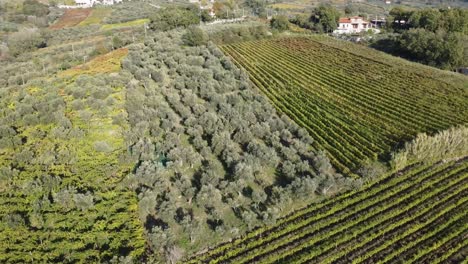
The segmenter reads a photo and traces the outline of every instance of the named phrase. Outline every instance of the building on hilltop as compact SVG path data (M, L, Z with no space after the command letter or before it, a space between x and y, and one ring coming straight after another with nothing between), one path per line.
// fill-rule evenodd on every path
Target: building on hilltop
M111 5L116 4L122 2L122 0L104 0L100 1L100 4L107 5Z
M59 8L90 8L96 5L111 5L116 4L122 2L122 0L73 0L75 1L75 5L58 5Z
M87 8L92 7L95 3L97 1L93 0L75 0L75 5L78 7Z
M338 28L332 33L341 34L350 34L364 32L368 31L369 29L373 31L375 32L373 33L379 33L379 30L372 27L372 24L365 20L361 17L357 16L353 17L339 18L339 24Z

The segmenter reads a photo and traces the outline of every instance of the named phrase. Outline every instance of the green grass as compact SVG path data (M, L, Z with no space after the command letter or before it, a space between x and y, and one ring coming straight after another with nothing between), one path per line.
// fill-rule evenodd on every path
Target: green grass
M106 24L101 27L101 30L107 30L123 28L128 27L142 26L145 24L149 23L151 21L148 19L140 19L136 20L122 23L110 24Z
M93 9L90 15L83 21L78 24L78 26L86 26L94 24L101 24L101 21L106 17L112 12L112 9L108 8L97 8Z

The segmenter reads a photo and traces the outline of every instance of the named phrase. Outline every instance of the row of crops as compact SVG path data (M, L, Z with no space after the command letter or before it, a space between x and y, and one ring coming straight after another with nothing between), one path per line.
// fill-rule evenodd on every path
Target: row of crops
M136 258L142 255L145 249L145 241L142 227L137 214L137 201L133 192L121 185L122 177L128 173L134 163L120 158L125 154L124 139L120 131L124 130L126 124L116 124L112 122L114 116L122 111L124 104L125 91L121 88L125 82L117 77L108 77L103 75L76 78L76 83L72 78L62 79L38 80L39 86L7 87L3 98L0 97L0 105L7 105L0 116L3 131L11 126L16 128L15 133L9 135L4 133L0 139L0 263L99 263L123 256ZM42 118L47 115L68 116L65 122L56 122L48 124L37 124L19 120L31 120L31 115L24 114L24 109L37 107L37 116ZM92 101L93 93L88 91L107 88L103 94L112 100L112 104L103 103L93 108ZM98 59L100 70L113 70L116 62L115 56L104 62L105 56ZM77 102L89 111L87 117L74 107ZM126 54L126 50L118 50L110 55L120 55L119 60ZM111 151L97 149L98 144L105 144ZM108 109L105 112L96 111L97 107ZM79 90L77 83L86 88ZM77 67L74 72L85 70ZM24 95L31 100L20 99ZM20 142L8 146L8 142ZM77 94L84 97L86 101L80 99ZM91 67L98 62L91 62Z
M422 131L431 133L468 121L468 109L466 105L468 93L460 88L452 87L441 81L428 77L423 77L405 69L393 67L332 47L320 43L306 37L288 37L269 40L261 40L227 45L221 47L234 61L249 72L251 79L259 89L267 95L278 109L286 114L300 125L307 129L315 141L315 148L327 150L334 166L343 173L349 173L358 170L366 160L374 160L399 147L402 142L409 140Z
M467 257L468 238L468 158L462 160L428 165L418 165L408 168L403 172L392 174L357 191L348 192L319 204L312 205L280 220L273 226L263 227L249 233L243 237L217 247L193 258L187 263L371 263L459 263Z

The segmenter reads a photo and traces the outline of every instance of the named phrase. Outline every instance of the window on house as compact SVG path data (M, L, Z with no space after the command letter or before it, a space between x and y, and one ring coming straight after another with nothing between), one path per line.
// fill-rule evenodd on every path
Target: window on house
M353 28L357 29L358 28L358 24L352 24Z

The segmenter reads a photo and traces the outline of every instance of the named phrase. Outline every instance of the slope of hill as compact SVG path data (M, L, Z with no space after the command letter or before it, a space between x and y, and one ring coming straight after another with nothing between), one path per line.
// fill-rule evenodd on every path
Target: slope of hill
M132 168L134 162L123 159L126 152L123 135L129 124L117 121L125 117L124 98L125 75L117 73L120 69L113 60L97 58L98 62L91 61L109 70L108 72L85 72L90 75L64 74L63 78L57 77L36 78L21 86L12 85L1 89L0 140L0 214L2 220L0 226L0 259L1 263L52 262L97 262L108 261L120 255L138 258L143 254L145 243L142 227L137 217L137 202L132 192L120 184L121 180Z
M309 206L277 221L274 225L260 228L237 239L219 246L192 258L188 263L352 263L460 263L466 259L468 209L467 190L468 172L468 130L465 126L438 134L433 137L421 136L406 147L405 153L413 158L413 164L397 172L381 176L378 180L369 182L362 189L345 193L321 203ZM438 152L440 156L431 156Z
M194 258L188 262L339 262L411 261L415 262L458 261L464 258L466 225L467 129L461 126L430 137L420 134L413 143L403 143L421 131L433 132L466 122L467 109L466 78L384 56L373 51L325 37L271 38L265 21L184 29L180 25L198 24L199 10L175 3L161 4L162 8L146 1L128 1L118 5L71 12L42 6L33 0L0 1L7 28L18 32L2 32L0 47L0 243L0 263L165 263L175 263L203 250L252 231L243 237ZM207 41L208 34L213 42L241 43L219 47ZM389 167L374 160L389 161L396 173L386 173ZM268 38L254 43L243 41ZM401 150L390 155L396 147Z
M256 226L271 223L291 210L343 189L354 188L354 181L336 173L325 155L312 150L308 133L285 116L279 115L263 96L250 88L247 74L231 63L216 46L184 47L180 32L158 33L148 32L144 43L130 44L128 57L119 63L127 54L126 48L111 51L108 34L96 29L99 25L57 29L49 40L50 46L22 54L12 59L2 71L1 98L0 180L2 204L0 215L2 220L0 243L7 245L0 250L1 262L61 262L143 261L144 257L157 261L164 259L176 259L244 232ZM128 39L134 33L141 37L141 31L112 31L113 35ZM27 76L18 69L29 69Z
M315 141L315 148L327 150L334 166L344 173L357 170L368 160L382 159L403 142L410 140L419 132L434 132L445 129L451 126L468 122L468 92L466 88L431 77L430 70L423 75L402 66L394 67L378 60L352 53L317 41L310 37L284 37L276 39L248 42L222 46L223 50L248 71L253 82L268 96L278 109L284 112L299 124L307 129Z

